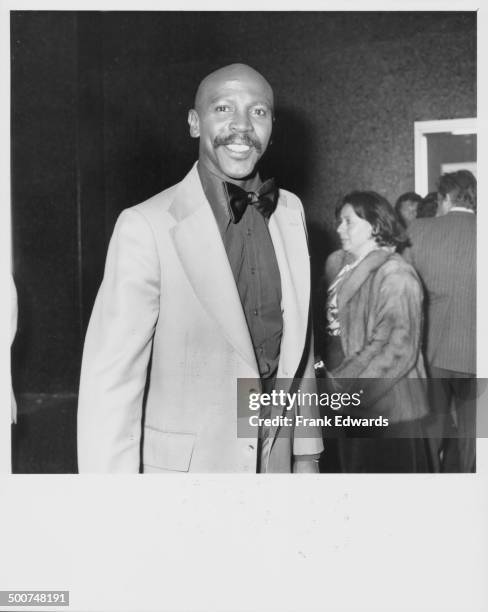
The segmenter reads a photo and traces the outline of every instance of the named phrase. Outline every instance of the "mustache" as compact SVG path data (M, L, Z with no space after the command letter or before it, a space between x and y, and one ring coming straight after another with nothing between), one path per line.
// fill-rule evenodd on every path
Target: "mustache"
M261 153L262 149L262 145L258 140L247 134L237 135L232 134L227 136L216 136L213 142L214 149L220 146L225 146L235 144L240 145L244 145L255 148L257 152Z

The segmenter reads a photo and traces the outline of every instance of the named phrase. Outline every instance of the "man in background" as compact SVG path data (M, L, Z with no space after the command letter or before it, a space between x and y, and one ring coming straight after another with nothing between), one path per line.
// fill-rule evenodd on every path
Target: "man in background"
M261 438L240 438L237 434L237 379L255 380L248 392L274 390L278 379L286 379L297 389L296 381L303 376L314 378L309 309L310 281L306 231L302 205L294 194L277 188L272 179L263 182L256 167L270 141L273 123L274 101L271 85L257 71L241 63L215 70L201 82L188 118L191 137L199 139L199 160L181 182L120 215L109 246L104 278L94 307L85 343L80 386L78 421L78 457L80 472L139 472L142 437L142 469L146 472L316 472L322 445L320 431L310 432L310 436L279 436L276 426L263 429ZM147 382L147 398L143 413L143 399ZM304 414L316 417L313 408Z
M442 175L439 180L437 217L416 220L408 227L412 245L406 255L420 274L426 290L426 355L431 377L439 383L432 385L432 401L438 438L433 434L434 449L439 462L438 468L442 471L470 472L475 470L475 420L476 332L476 179L467 169ZM443 437L451 430L454 437Z

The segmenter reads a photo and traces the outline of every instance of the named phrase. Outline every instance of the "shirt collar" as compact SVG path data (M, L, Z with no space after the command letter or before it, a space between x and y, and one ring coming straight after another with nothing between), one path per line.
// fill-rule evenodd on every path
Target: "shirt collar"
M452 212L466 212L470 213L475 214L474 210L471 209L466 207L457 206L453 206L449 211L449 213Z

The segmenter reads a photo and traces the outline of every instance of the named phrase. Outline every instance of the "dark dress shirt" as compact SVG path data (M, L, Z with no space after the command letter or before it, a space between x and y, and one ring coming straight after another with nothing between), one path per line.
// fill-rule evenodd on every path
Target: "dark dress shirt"
M235 224L231 221L226 193L223 185L224 179L211 172L205 165L198 161L197 167L203 189L213 211L233 273L253 345L261 378L272 385L278 366L283 325L281 305L281 282L279 269L268 227L268 222L253 205L248 205L240 221ZM231 181L248 191L255 191L262 185L258 175L247 181Z

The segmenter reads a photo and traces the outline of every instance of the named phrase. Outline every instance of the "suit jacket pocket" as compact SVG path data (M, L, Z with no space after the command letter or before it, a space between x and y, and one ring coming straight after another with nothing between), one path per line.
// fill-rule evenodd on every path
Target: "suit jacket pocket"
M196 435L191 433L168 432L159 430L145 426L144 431L143 460L144 466L152 467L157 469L184 472L189 471Z

